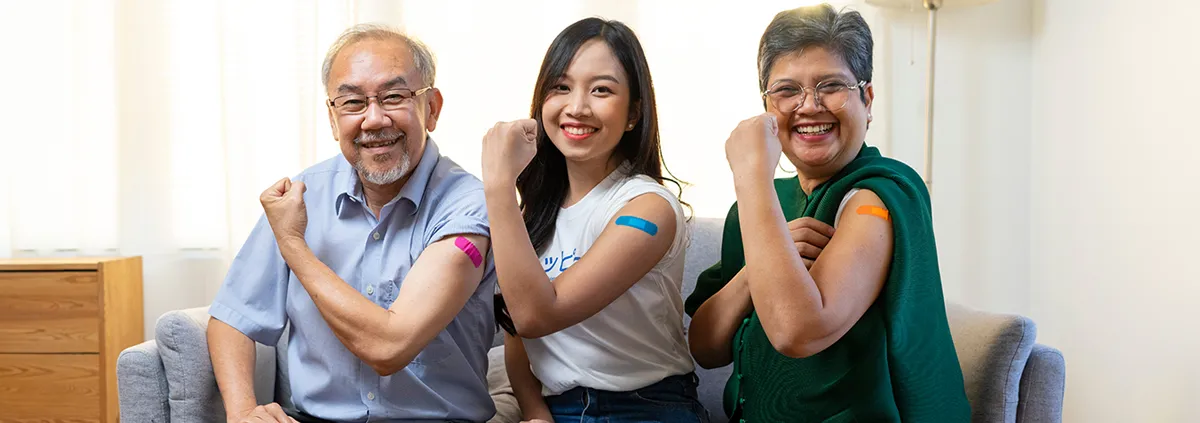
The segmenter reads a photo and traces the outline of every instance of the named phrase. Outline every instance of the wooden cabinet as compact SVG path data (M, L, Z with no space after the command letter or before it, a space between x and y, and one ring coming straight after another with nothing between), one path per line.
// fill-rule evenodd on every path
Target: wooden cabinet
M116 374L116 359L121 350L144 341L142 266L140 257L123 258L88 258L0 260L0 423L117 422L119 413Z

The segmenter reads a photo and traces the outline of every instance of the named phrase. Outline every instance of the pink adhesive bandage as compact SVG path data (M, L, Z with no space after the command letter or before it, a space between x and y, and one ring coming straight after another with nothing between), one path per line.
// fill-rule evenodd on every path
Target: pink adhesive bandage
M455 239L455 245L467 255L471 260L474 266L477 268L482 264L483 260L482 256L474 244L466 238L461 236Z

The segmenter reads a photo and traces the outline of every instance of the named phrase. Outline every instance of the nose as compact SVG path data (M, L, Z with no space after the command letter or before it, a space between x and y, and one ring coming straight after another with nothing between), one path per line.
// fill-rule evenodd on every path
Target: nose
M386 114L382 108L374 98L369 98L363 121L361 125L361 129L367 131L378 130L392 126L392 119Z
M822 107L818 101L815 89L811 92L806 89L801 93L802 97L795 112L804 115L816 114L822 111Z
M583 90L578 90L570 96L565 111L570 117L583 117L590 116L590 111L589 96L587 92Z

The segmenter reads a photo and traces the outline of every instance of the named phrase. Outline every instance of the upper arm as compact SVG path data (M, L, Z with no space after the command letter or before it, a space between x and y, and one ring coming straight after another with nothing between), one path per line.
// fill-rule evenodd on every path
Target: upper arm
M257 342L267 345L275 345L281 335L287 320L286 311L286 302L289 272L286 264L283 260L274 236L264 215L259 220L231 264L224 281L210 307L209 313L212 317L225 323Z
M409 328L408 340L422 349L426 345L454 319L477 289L484 276L486 261L477 267L470 257L454 243L457 238L462 237L470 241L482 255L486 255L489 248L489 239L483 235L471 234L451 234L427 246L404 278L396 299L389 309L397 323Z
M677 216L675 208L663 197L654 193L646 193L634 198L612 216L596 240L579 261L575 263L553 281L556 298L554 306L556 319L554 330L560 330L580 322L597 313L620 296L641 279L668 253L675 241L677 228ZM644 230L615 223L624 215L644 220L656 226L657 230L653 235Z
M860 214L858 209L874 207L886 210L884 203L873 191L861 190L850 199L840 216L840 221L835 233L809 271L821 294L824 310L822 318L824 329L821 334L824 343L831 344L847 332L858 320L876 299L881 291L890 267L893 248L893 232L890 220L870 213Z

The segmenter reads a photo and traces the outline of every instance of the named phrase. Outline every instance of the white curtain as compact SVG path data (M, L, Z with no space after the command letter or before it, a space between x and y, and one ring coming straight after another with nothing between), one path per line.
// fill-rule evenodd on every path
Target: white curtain
M167 310L206 305L216 292L230 261L260 214L257 195L272 182L339 153L328 126L318 68L328 46L344 28L359 22L382 22L406 29L430 45L438 59L437 81L447 101L435 137L445 153L471 172L479 173L480 137L497 121L527 117L533 85L544 52L555 35L571 22L589 15L621 20L637 30L649 57L657 92L665 158L674 175L692 184L683 194L699 216L722 217L734 198L722 143L738 121L761 112L754 62L759 35L776 12L800 5L795 0L681 5L665 1L554 0L449 2L361 0L245 1L40 0L0 2L0 41L6 60L2 71L8 94L1 102L4 132L0 144L0 257L138 255L144 258L146 335L152 337L154 319ZM871 20L876 12L859 2L841 1L863 12Z

